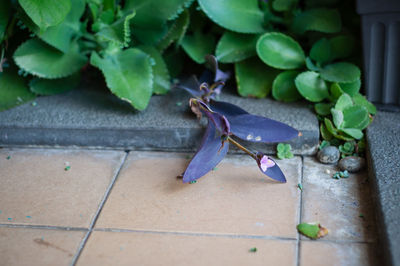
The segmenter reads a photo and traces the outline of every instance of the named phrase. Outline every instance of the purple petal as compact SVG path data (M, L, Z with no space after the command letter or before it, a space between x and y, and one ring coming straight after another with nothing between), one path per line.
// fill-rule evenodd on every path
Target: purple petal
M227 102L211 100L210 103L210 108L215 112L217 112L223 115L229 119L230 119L234 116L245 114L247 114L249 113L236 105Z
M283 123L267 118L259 116L248 114L244 114L231 117L228 117L231 126L231 130L232 134L244 140L255 142L282 142L287 141L297 136L298 136L299 132L295 129Z
M183 182L185 183L193 181L203 176L213 169L224 157L228 151L229 147L229 143L227 142L222 146L221 136L217 134L215 125L209 120L207 128L202 140L200 147L197 152L192 159L183 175Z
M261 153L257 153L257 163L262 173L275 180L280 182L285 183L287 182L285 177L283 173L279 167L274 160L267 156ZM263 165L263 159L267 160L267 164L270 166Z

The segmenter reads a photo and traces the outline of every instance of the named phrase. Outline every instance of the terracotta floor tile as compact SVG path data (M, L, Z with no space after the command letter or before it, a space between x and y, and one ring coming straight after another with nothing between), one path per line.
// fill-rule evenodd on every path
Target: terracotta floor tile
M367 182L367 171L356 174L350 174L350 178L336 180L331 177L337 170L333 165L324 165L319 163L313 158L304 158L303 196L302 222L319 222L330 231L326 239L337 240L375 241L374 211L369 186L371 185ZM330 173L325 172L328 169Z
M295 265L295 241L285 241L254 239L249 239L203 236L194 236L167 234L139 233L123 232L93 232L76 265L144 265L148 266L153 265L173 266L186 265L194 266L199 265L227 265L231 266L240 265L269 265L280 266ZM249 249L257 247L257 253L250 252Z
M79 227L88 227L110 182L121 164L124 153L112 151L64 150L56 150L44 149L40 150L26 149L18 149L12 150L0 149L0 223L7 223L60 226ZM65 171L66 163L69 163L70 169Z
M86 232L82 231L71 231L51 230L37 229L0 227L0 265L14 266L13 265L19 266L30 265L28 266L63 265L70 265Z
M376 256L375 250L375 244L351 243L335 243L316 240L318 241L301 241L300 246L300 266L318 266L322 265L327 266L365 266L380 265Z
M252 235L265 235L291 237L296 238L296 228L299 206L299 192L297 185L301 169L301 161L299 157L278 162L288 178L288 183L282 184L268 179L261 173L253 160L241 155L234 155L226 157L216 169L193 184L184 184L176 176L182 173L188 161L183 154L161 153L131 153L103 209L95 227L110 228L121 228L141 230L197 232Z

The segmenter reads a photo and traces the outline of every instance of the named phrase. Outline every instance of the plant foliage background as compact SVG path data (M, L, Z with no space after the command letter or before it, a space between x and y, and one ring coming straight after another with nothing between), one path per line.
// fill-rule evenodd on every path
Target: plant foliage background
M0 39L1 43L0 82L0 111L30 100L37 95L49 95L64 92L76 86L88 65L98 68L104 75L107 86L111 92L138 110L144 110L153 94L164 94L169 91L171 79L180 76L183 69L196 70L196 64L204 64L204 55L214 54L225 69L233 68L238 92L241 96L262 98L270 94L278 101L290 102L305 99L313 104L320 122L321 136L335 145L342 145L342 151L349 155L363 148L363 130L367 127L376 111L374 106L360 94L361 82L361 72L359 68L358 21L352 1L324 0L268 0L217 0L124 0L6 0L0 2Z

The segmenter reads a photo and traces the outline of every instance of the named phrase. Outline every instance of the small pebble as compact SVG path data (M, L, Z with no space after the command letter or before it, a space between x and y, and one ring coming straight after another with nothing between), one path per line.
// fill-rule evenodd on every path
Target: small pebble
M365 167L365 159L361 157L355 156L349 156L340 160L338 165L339 167L342 171L346 170L349 172L354 173L359 171Z
M326 164L336 164L340 157L340 153L337 147L333 146L327 146L318 152L317 157L320 162Z
M326 168L325 173L330 174L331 172L328 168L327 170Z

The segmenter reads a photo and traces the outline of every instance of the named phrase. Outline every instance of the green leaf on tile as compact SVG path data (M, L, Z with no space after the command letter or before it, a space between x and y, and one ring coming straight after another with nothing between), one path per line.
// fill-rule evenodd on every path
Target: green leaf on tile
M299 232L300 233L312 239L317 239L322 237L328 234L328 230L320 225L319 223L302 223L298 225L297 224L297 229Z

